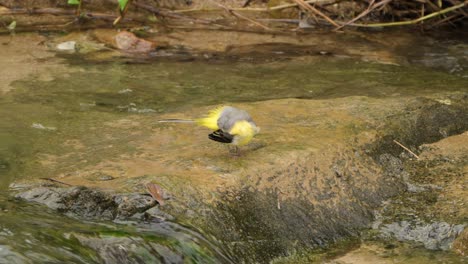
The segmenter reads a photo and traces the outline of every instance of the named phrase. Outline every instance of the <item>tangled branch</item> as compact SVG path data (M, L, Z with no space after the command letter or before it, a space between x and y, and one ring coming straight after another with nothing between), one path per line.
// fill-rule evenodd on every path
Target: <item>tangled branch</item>
M444 25L454 25L458 20L468 19L468 12L466 8L468 0L417 0L407 1L385 0L364 0L360 1L342 0L289 0L289 3L265 7L253 7L254 2L244 1L242 5L236 6L228 6L215 0L206 0L212 3L211 8L167 10L143 1L125 1L129 5L121 6L120 13L116 14L115 10L99 11L81 10L77 14L73 9L53 8L0 8L0 22L5 24L13 21L1 15L10 15L13 19L17 16L34 16L49 15L63 18L59 23L63 23L63 19L68 20L60 29L70 25L84 28L92 22L101 21L98 25L105 25L109 21L118 22L124 18L123 22L133 24L144 24L149 23L145 13L150 13L158 17L158 21L170 26L176 24L183 26L190 24L205 27L227 29L243 29L235 23L229 23L228 17L221 23L215 18L203 15L214 12L226 12L233 18L255 25L259 30L271 32L294 30L304 22L304 17L290 17L301 10L315 20L310 22L306 19L307 24L314 23L318 25L332 25L334 31L350 27L385 27L415 25L421 25L425 27L432 27ZM127 10L128 6L136 7L138 11L131 9ZM18 23L18 28L22 27L22 23ZM291 28L291 23L296 26ZM275 18L271 18L273 13Z

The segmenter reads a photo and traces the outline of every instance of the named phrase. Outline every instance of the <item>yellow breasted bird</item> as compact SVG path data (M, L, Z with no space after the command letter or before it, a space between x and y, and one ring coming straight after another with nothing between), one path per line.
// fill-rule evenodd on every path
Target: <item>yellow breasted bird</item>
M159 122L194 122L201 126L209 128L214 131L208 135L209 139L219 142L233 144L236 148L236 154L238 151L237 146L247 145L260 130L251 117L246 111L230 106L223 106L212 110L204 117L193 120L171 119L160 120Z

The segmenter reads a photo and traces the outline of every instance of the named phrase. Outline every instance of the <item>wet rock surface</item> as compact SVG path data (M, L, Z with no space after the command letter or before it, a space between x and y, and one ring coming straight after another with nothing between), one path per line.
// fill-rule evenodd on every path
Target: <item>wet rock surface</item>
M403 119L396 118L388 123L392 127L376 137L380 152L378 156L371 151L372 147L365 147L363 152L348 153L345 149L338 156L330 157L330 167L325 169L317 163L318 157L312 154L312 160L302 159L287 165L282 172L270 173L271 177L257 177L249 175L252 185L261 189L260 181L273 182L282 177L289 177L289 183L296 182L293 189L288 189L283 183L271 184L272 189L264 189L260 192L252 191L252 187L225 194L220 205L217 226L225 224L224 229L235 227L235 232L223 234L226 241L242 240L245 244L239 243L228 244L238 256L246 252L244 257L255 256L263 262L267 262L274 255L286 254L287 242L296 239L299 245L306 247L321 247L344 237L355 236L362 228L369 227L374 216L371 210L378 208L387 198L400 193L424 197L417 209L424 210L424 205L438 198L434 191L439 192L442 188L440 182L416 181L419 171L408 169L408 163L414 162L415 158L408 154L397 144L389 145L387 139L402 139L415 149L424 142L434 142L462 132L468 129L467 111L464 96L456 107L437 103L420 101L424 105L414 108L410 106ZM444 222L428 223L413 223L404 222L391 224L381 228L382 233L401 240L423 242L428 249L448 250L454 240L464 228L462 213L461 217L450 224ZM386 213L396 217L407 212L398 209L390 210L386 207ZM453 153L457 160L463 161L466 151L458 150ZM466 148L465 134L457 136L462 144L460 148ZM459 175L458 171L464 164L456 164L450 170ZM259 241L248 241L248 237L261 237ZM294 198L290 200L282 197L292 193ZM259 252L268 252L272 255L265 254L254 255ZM375 163L366 159L374 156ZM304 186L309 182L312 188L308 189ZM373 184L371 175L378 179ZM427 222L435 219L428 215ZM276 243L261 243L268 240ZM441 220L449 218L440 215ZM465 181L455 177L455 181ZM447 117L453 121L447 123ZM446 168L442 174L448 174Z
M155 206L158 203L150 196L138 194L113 194L97 190L84 187L58 188L56 187L38 187L27 191L19 193L15 196L31 202L35 202L43 204L62 213L76 217L88 219L117 220L128 219L133 216L137 217L143 217L145 211ZM152 212L154 218L156 213ZM162 216L160 219L164 219Z
M419 159L401 154L400 169L405 171L404 180L407 191L385 202L374 223L374 228L380 231L383 237L396 239L402 241L413 241L423 244L425 248L433 250L453 250L462 255L466 255L466 249L463 245L463 237L462 233L465 228L468 212L466 206L468 199L466 191L467 173L468 133L445 137L439 141L429 144L424 144L419 147Z
M296 99L265 100L252 103L240 103L236 105L250 112L263 130L251 145L244 147L239 158L232 158L223 147L207 141L207 130L175 124L155 124L154 119L199 117L215 106L183 108L177 113L142 108L145 102L132 103L132 96L144 88L133 86L114 93L102 92L97 101L79 105L81 111L107 106L122 105L108 100L114 96L128 96L129 100L120 111L132 114L111 122L98 122L85 130L92 139L85 144L76 139L67 143L73 154L60 156L46 155L39 157L43 166L67 168L62 171L52 169L50 176L71 184L112 189L116 192L141 191L148 181L159 183L171 196L163 213L151 197L138 194L115 194L82 187L67 188L41 187L17 194L18 198L44 204L58 211L77 218L112 220L119 223L157 223L180 219L218 239L236 262L268 262L279 257L286 257L297 250L324 247L347 238L359 236L362 230L372 225L375 211L384 201L391 205L382 208L383 217L379 226L387 228L385 234L403 240L420 241L431 236L428 248L446 249L455 237L466 218L466 152L466 131L468 127L466 93L439 94L425 98L390 96L392 89L374 97L366 91L356 97L348 94L329 95L327 91L309 91L314 100ZM360 51L353 45L337 51L331 48L325 51L315 44L324 38L310 38L301 46L301 39L293 40L294 44L283 43L280 36L264 36L247 45L228 47L227 44L246 35L220 35L220 40L204 52L198 49L181 57L191 60L197 57L209 61L217 61L216 54L240 60L262 57L257 61L272 60L273 54L284 54L284 58L303 55L322 56L350 56L381 63L404 64L400 59L379 49ZM100 250L101 255L111 261L143 261L123 255L136 246L128 239L101 241L81 239L92 248L105 247L112 255ZM100 148L109 150L96 161L95 139L114 138ZM199 32L186 33L188 47L196 47ZM419 161L392 141L397 140L421 156ZM165 36L172 45L179 41L180 32ZM167 249L150 246L144 250L162 252ZM255 43L274 39L277 43L261 45ZM135 149L116 149L115 145L128 145ZM8 163L0 161L0 170L11 167ZM169 75L173 74L162 70L151 74ZM164 51L169 57L175 54L170 49ZM47 93L47 102L56 100ZM77 52L84 45L77 42ZM117 247L119 243L124 244L125 250ZM64 127L58 127L58 132L63 133ZM139 62L133 57L129 62Z
M400 241L412 241L424 244L424 247L431 250L449 250L455 239L464 230L464 225L451 225L445 222L438 222L430 224L414 223L415 224L405 221L384 225L379 229L383 235L393 237Z
M401 205L399 198L405 196L422 208L436 204L440 200L437 193L454 184L424 180L418 181L419 164L398 145L389 144L394 137L415 150L424 142L449 142L460 147L448 159L456 161L448 171L445 163L432 163L450 178L450 171L455 172L463 159L464 134L456 135L468 128L468 122L464 117L465 101L464 96L453 98L450 106L428 99L385 100L387 108L381 108L382 100L365 98L343 98L334 101L334 111L329 110L328 100L275 100L246 105L242 107L252 113L259 124L264 124L255 142L244 149L241 158L230 157L226 149L212 147L212 142L204 141L207 131L187 129L176 124L155 125L152 130L155 135L142 141L139 156L122 157L120 161L104 162L85 168L83 174L62 175L61 182L98 186L102 183L88 177L105 168L107 173L114 175L113 170L125 172L125 176L106 181L114 189L142 189L149 180L169 191L171 197L164 209L171 214L161 213L155 206L156 202L151 197L136 194L124 195L108 194L82 187L65 189L51 188L37 188L21 193L16 197L45 204L63 213L86 218L99 218L117 221L148 221L163 222L171 219L172 215L202 229L219 240L235 262L256 262L265 263L277 258L287 256L297 249L324 247L347 238L359 236L362 230L372 226L375 211L391 197L398 197L389 204ZM383 233L398 239L425 242L430 249L447 249L461 230L462 213L450 221L426 222L410 222L415 216L414 210L407 210L403 207L387 206L382 211L382 222L378 225ZM141 128L151 117L143 117L125 125ZM374 109L371 115L362 115L362 109ZM380 117L392 115L383 126ZM457 121L451 123L443 122L444 117ZM415 197L421 198L424 203L414 202ZM292 108L301 109L293 113L287 111ZM432 148L428 145L423 145L422 150ZM203 113L207 110L198 108L197 112ZM433 215L426 215L427 219L435 219ZM174 118L171 114L160 118ZM276 123L274 131L269 124ZM426 157L423 150L419 155Z
M100 217L90 216L92 213L66 213L70 218L57 212L35 202L26 202L19 198L15 198L0 195L0 215L2 219L2 224L0 232L0 263L4 264L17 263L43 263L44 261L54 263L193 263L230 263L214 244L208 241L200 234L185 227L166 220L173 219L170 215L161 211L156 206L147 210L149 216L144 219L137 217L146 213L137 213L129 218L118 217L111 222ZM49 186L42 189L36 188L25 194L24 190L27 186L22 186L24 192L19 194L25 196L53 196L59 194L64 197L71 192L77 192L76 188L60 188ZM61 208L51 203L47 203L52 208ZM90 195L87 191L82 190L82 194ZM87 199L96 199L96 194ZM78 200L76 207L82 206ZM67 202L68 207L73 202ZM49 201L55 200L49 197ZM43 202L43 198L38 201Z
M127 188L142 189L149 180L169 191L171 197L164 210L198 227L220 240L235 262L256 262L265 263L279 257L286 256L298 248L320 248L350 237L357 237L362 230L372 225L375 211L385 201L401 193L422 196L430 203L436 201L433 191L445 187L438 182L416 181L414 176L417 171L408 169L408 165L415 161L400 146L390 143L395 137L414 149L425 141L436 142L467 129L468 123L464 116L465 106L463 97L452 98L451 106L425 99L386 100L386 108L381 108L381 99L357 98L335 100L334 111L328 110L329 101L293 100L276 100L244 106L263 127L254 144L246 147L240 158L234 158L220 148L214 150L211 142L204 141L204 131L188 130L176 124L166 124L153 127L154 136L141 142L140 155L87 168L85 173L62 176L61 180L68 183L99 186L101 182L90 179L86 175L95 175L102 167L113 176L112 169L125 172L125 176L107 182L116 189ZM76 187L71 189L38 188L19 194L20 198L45 204L62 212L87 218L100 218L119 221L124 219L162 221L172 218L152 207L157 203L149 196L107 194L92 189ZM460 222L455 221L424 224L424 221L412 228L408 222L394 221L391 217L406 213L399 208L385 207L381 228L384 233L403 240L427 241L427 248L447 249L461 230ZM382 130L381 116L392 115ZM140 128L148 117L141 117L134 124ZM362 109L375 109L370 116L362 114ZM461 150L453 154L461 161ZM457 122L446 123L443 118L449 118ZM292 113L287 111L292 108L301 110ZM273 131L268 123L277 124ZM335 134L333 138L327 137L331 133ZM169 115L160 118L173 118ZM340 122L334 122L339 116Z
M408 243L404 243L396 241L390 242L369 241L362 243L357 249L352 249L347 253L339 255L331 260L323 261L323 263L330 264L390 264L397 263L414 264L429 263L433 264L454 263L466 263L463 259L456 255L446 251L428 251L423 247Z
M96 250L103 263L109 264L116 263L184 263L184 257L176 253L171 249L160 244L148 242L145 242L142 238L130 237L89 237L72 234L80 243L89 247L92 249Z

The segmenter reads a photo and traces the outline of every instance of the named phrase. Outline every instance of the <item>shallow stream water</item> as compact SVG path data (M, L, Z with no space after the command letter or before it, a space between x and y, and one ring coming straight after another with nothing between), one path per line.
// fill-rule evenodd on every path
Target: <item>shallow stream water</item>
M113 239L125 247L129 245L128 241L118 242L118 238L129 237L141 251L136 253L149 263L162 260L161 254L168 259L180 260L181 255L191 263L204 263L226 261L221 250L198 234L175 224L156 227L152 232L140 227L110 223L85 222L60 215L39 205L29 204L11 198L7 190L13 182L22 179L33 179L71 172L77 167L92 164L119 153L136 151L131 144L121 144L130 141L136 136L126 129L98 129L100 124L126 117L183 111L199 106L266 100L283 98L326 99L349 96L390 97L425 96L444 101L449 94L468 91L468 71L467 54L462 52L446 54L464 43L455 42L443 52L438 47L422 56L416 50L409 59L411 65L401 66L362 61L351 57L317 56L297 57L289 60L252 62L226 61L153 62L142 64L137 64L120 61L96 63L68 55L59 60L55 57L46 58L57 70L45 70L31 73L10 83L10 91L0 95L0 203L0 263L90 263L103 261L91 243L83 243L97 237ZM94 153L92 159L83 160L81 156L74 156L70 142L80 142ZM63 163L51 167L42 160L48 155L69 155ZM447 253L447 262L438 255L437 263L456 263L458 259ZM4 68L3 74L8 74L16 69ZM450 57L450 63L440 63L445 57Z

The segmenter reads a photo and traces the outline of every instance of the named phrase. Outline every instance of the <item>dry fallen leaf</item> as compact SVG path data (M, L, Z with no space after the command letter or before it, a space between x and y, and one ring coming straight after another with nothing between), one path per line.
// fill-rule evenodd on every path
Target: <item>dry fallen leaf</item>
M163 192L162 188L158 185L153 183L147 183L146 186L149 193L161 206L164 205Z

